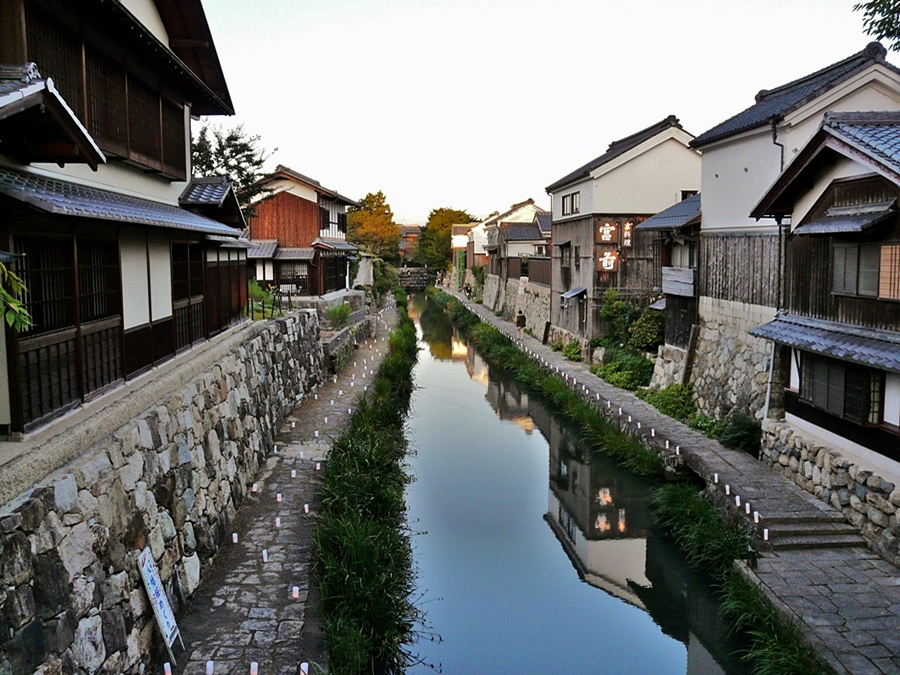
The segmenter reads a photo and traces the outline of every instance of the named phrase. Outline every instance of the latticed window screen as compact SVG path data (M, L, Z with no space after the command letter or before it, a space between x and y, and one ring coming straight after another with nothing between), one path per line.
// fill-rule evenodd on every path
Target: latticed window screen
M814 406L840 417L861 424L865 423L878 424L881 420L883 383L884 375L881 371L809 353L803 353L801 364L802 373L801 378L800 398Z
M83 123L85 119L82 62L83 64L82 45L80 37L66 28L33 2L26 2L25 7L28 60L36 63L42 77L51 77L63 97Z
M95 49L86 48L86 65L88 96L88 123L90 134L99 140L111 142L125 151L128 144L128 122L126 73L122 67Z
M153 159L161 158L160 100L158 95L147 87L133 78L129 78L128 87L129 131L129 146L132 151Z
M96 320L119 314L119 281L118 246L116 241L90 241L78 240L78 252L80 311L82 323Z
M163 148L163 164L174 169L178 175L185 172L185 126L183 109L176 104L166 99L162 99L162 126Z
M25 256L17 262L17 270L27 289L23 296L23 301L33 320L33 325L21 334L31 336L75 326L75 311L74 254L72 239L17 238L15 244L16 252Z
M886 244L881 247L880 264L879 289L879 297L894 300L900 300L900 244Z

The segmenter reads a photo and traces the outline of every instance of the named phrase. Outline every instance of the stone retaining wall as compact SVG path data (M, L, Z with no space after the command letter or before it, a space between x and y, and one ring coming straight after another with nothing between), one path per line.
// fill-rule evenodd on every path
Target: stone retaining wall
M874 472L850 461L834 449L817 440L807 438L785 422L765 420L763 424L763 447L761 453L763 461L781 470L789 478L806 490L840 510L866 539L875 551L896 565L900 565L900 489Z
M367 338L373 334L374 319L368 317L333 334L323 340L323 348L328 366L328 372L335 374L341 371L350 359L359 342Z
M203 568L230 533L229 526L287 414L324 380L325 370L315 311L302 311L243 332L246 338L203 371L188 352L172 371L183 378L184 369L198 368L189 384L167 390L168 394L135 416L117 421L122 425L0 510L0 675L76 673L140 674L163 645L135 563L142 548L150 547L168 597L176 614L197 586ZM146 379L141 386L151 389L156 383Z
M526 315L526 326L538 339L542 339L545 324L550 320L550 287L532 283L525 277L509 279L504 283L498 275L486 275L483 296L483 305L508 321L514 322L520 310Z
M776 311L772 308L700 297L700 327L691 377L697 409L703 414L722 419L733 410L760 418L764 407L768 383L771 346L769 341L750 336L749 331L773 319Z
M659 347L653 373L649 387L653 389L662 389L668 386L682 383L687 362L687 351L672 345L664 344Z

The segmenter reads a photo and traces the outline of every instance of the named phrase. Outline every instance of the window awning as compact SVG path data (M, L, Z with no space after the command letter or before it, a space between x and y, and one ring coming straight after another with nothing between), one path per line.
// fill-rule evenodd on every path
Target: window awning
M17 200L44 212L65 216L154 226L237 238L241 233L237 230L200 215L175 206L39 175L0 168L0 194Z
M582 287L578 287L570 290L561 294L562 299L570 299L586 293L586 288Z
M358 252L358 247L342 239L338 239L321 237L317 237L312 243L312 247L319 247L335 251L354 252Z
M793 234L802 235L825 235L862 233L894 216L899 212L894 208L897 200L893 201L862 205L829 208L823 217L806 223L796 228Z
M774 321L762 325L750 331L752 335L802 350L887 371L900 372L900 333L867 328L784 313L778 315Z
M312 261L315 256L315 251L311 248L279 248L274 255L274 259L282 261L287 260L297 260Z

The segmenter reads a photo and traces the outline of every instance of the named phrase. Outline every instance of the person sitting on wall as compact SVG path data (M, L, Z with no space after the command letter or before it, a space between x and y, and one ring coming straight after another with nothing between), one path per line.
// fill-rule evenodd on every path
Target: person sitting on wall
M524 334L524 330L526 326L526 318L522 310L519 310L516 318L517 336L518 340L522 340Z

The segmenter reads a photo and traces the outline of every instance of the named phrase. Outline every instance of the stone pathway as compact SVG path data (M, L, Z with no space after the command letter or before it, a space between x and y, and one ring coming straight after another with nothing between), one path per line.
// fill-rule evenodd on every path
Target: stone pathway
M378 314L375 337L363 342L343 372L320 387L313 400L308 401L288 418L277 439L277 452L270 455L256 477L256 488L241 505L231 531L223 534L225 542L204 575L179 623L186 650L182 652L176 640L175 655L179 665L171 667L174 675L205 675L208 661L213 661L214 675L249 674L251 662L258 662L258 675L295 675L302 661L325 666L327 656L320 620L313 608L315 589L310 585L309 570L317 504L316 495L327 455L329 437L338 433L348 422L357 398L374 377L374 370L387 350L387 335L397 318L392 308ZM163 673L163 665L160 661L150 672Z
M745 453L730 449L662 413L630 392L613 387L589 372L586 364L569 361L527 334L520 346L534 360L567 380L568 384L629 435L664 454L668 462L684 463L711 485L718 474L717 497L721 505L745 516L745 502L761 515L757 531L761 551L757 569L751 571L741 562L744 574L758 585L783 616L799 623L802 634L824 664L840 675L895 675L900 673L900 569L865 548L862 536L847 534L846 521L840 512ZM480 317L514 340L516 328L481 305L466 300L461 294L450 291ZM763 530L769 530L770 542L763 541ZM739 510L733 497L741 496L742 502ZM791 543L815 548L795 548ZM779 533L784 547L777 546Z

